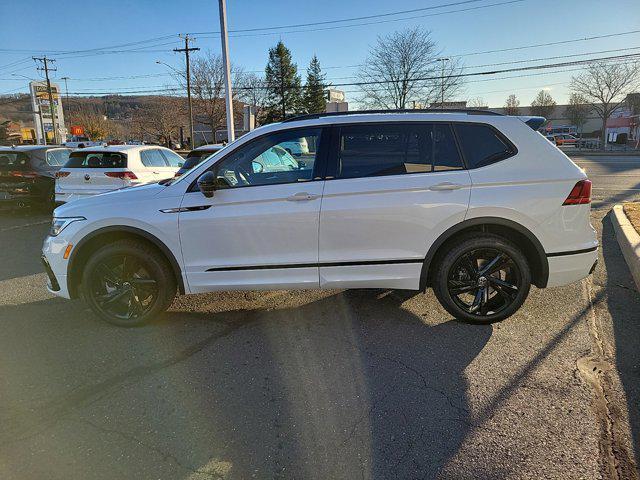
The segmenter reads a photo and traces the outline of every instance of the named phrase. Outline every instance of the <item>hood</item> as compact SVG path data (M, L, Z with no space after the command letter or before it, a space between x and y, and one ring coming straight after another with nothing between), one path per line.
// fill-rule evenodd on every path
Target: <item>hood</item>
M155 183L124 188L101 194L73 201L57 207L54 211L54 217L64 217L82 215L82 212L95 205L115 205L125 203L129 204L134 202L152 197L164 190L166 186Z

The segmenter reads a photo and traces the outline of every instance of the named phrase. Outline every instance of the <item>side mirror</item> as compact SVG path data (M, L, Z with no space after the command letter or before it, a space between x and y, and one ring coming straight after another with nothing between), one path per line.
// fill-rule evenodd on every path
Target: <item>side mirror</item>
M211 171L207 171L200 176L197 181L197 184L201 192L205 197L209 198L213 197L216 186L216 178L215 174Z

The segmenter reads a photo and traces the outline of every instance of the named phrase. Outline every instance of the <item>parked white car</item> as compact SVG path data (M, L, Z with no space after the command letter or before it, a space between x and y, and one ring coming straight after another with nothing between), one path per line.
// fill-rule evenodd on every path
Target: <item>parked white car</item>
M55 199L57 203L64 203L90 196L141 184L157 182L174 176L184 162L183 158L168 148L152 146L116 145L115 146L93 147L75 150L70 155L68 162L56 173Z
M280 146L286 150L290 154L296 156L306 155L309 154L309 145L306 138L301 138L301 139L293 141L282 142Z
M590 222L591 183L581 169L553 145L518 118L481 111L319 114L268 125L249 133L175 180L105 194L58 207L43 247L43 259L49 279L49 290L63 298L83 297L99 317L117 325L136 326L154 318L168 307L176 293L197 293L221 290L318 288L337 289L370 288L422 290L430 286L446 310L457 319L477 323L497 322L515 313L524 302L532 284L540 288L569 284L587 276L596 265L598 241ZM285 162L266 169L263 165L266 152L283 151L282 145L303 140L313 146L308 155L314 160L294 168Z

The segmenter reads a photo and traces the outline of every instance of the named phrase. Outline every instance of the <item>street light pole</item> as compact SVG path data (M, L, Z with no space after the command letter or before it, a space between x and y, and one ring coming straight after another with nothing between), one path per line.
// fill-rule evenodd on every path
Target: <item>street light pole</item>
M235 138L233 114L232 96L231 85L230 70L227 27L226 8L226 0L219 0L219 9L221 33L222 52L223 60L225 87L225 95L227 126L227 136L229 142L233 142Z

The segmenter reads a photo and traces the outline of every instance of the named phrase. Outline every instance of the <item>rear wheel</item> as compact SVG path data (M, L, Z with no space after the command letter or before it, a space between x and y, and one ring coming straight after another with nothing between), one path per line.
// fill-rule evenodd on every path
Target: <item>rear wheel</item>
M531 279L530 269L526 258L516 246L502 237L490 234L477 234L461 238L438 262L433 283L434 291L439 301L448 312L458 319L472 323L491 323L505 319L517 311L524 302L530 289Z
M168 308L176 294L176 283L171 269L164 257L159 253L136 241L124 240L104 246L92 255L85 267L82 279L82 293L85 300L94 312L105 321L119 326L132 327L143 325L162 313Z

